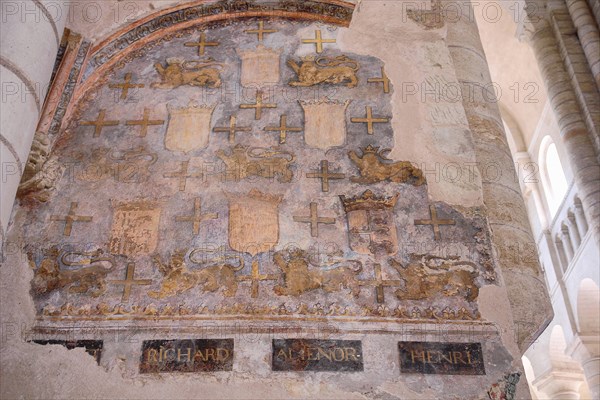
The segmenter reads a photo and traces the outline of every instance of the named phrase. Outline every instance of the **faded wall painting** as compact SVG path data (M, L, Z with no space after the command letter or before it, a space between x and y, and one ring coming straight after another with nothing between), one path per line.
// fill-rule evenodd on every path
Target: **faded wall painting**
M53 152L63 172L41 203L35 195L23 200L29 211L24 232L34 276L31 288L40 321L94 319L219 318L225 316L277 318L333 317L444 320L478 320L477 301L479 288L496 280L485 217L481 209L458 209L428 199L427 175L413 161L389 158L395 140L413 132L393 132L391 94L395 90L385 72L390 67L374 57L343 52L336 42L339 27L320 22L267 17L236 19L174 31L144 45L98 77L95 87L77 105Z

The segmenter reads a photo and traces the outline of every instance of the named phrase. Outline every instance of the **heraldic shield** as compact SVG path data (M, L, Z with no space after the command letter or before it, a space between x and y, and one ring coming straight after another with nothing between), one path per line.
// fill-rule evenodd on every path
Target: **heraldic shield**
M117 205L114 212L109 246L111 254L116 254L128 256L144 254L148 254L156 250L158 242L158 236L160 213L160 208L157 204L145 202L134 202Z
M281 50L268 48L263 45L259 44L254 51L247 50L238 52L242 62L241 73L241 83L243 87L256 87L262 85L273 85L278 83L280 78L280 56Z
M270 251L277 243L279 239L279 212L278 208L283 196L265 194L253 188L246 196L240 196L236 194L227 193L229 204L229 244L232 249L236 251L249 253L253 256L259 253Z
M324 150L332 147L344 145L346 138L346 124L345 111L350 103L350 99L343 102L335 100L322 99L317 101L298 101L304 110L305 118L304 138L307 145Z
M215 106L205 106L191 105L187 107L179 108L169 107L169 120L167 130L165 137L165 146L168 150L175 151L180 151L186 153L198 149L204 148L209 144L210 125L211 117Z
M358 253L379 256L394 254L398 251L398 241L396 228L394 218L393 210L398 198L398 194L391 197L375 196L369 189L360 196L349 198L344 196L340 196L342 202L347 215L349 230L349 239L350 247Z

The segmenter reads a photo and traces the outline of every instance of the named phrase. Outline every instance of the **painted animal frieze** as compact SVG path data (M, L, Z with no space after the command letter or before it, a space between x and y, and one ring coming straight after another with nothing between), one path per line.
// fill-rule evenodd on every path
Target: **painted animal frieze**
M161 81L157 82L151 84L151 88L160 89L172 89L187 85L201 87L217 88L221 86L222 82L219 68L224 66L210 58L205 61L189 61L179 58L167 58L165 67L161 62L154 64L155 70L159 74Z
M242 145L237 145L228 152L221 149L217 150L215 154L225 163L225 180L239 181L250 177L273 178L277 177L278 181L284 183L291 182L293 175L291 167L297 157L290 151L272 148L246 147Z
M227 262L222 257L211 261L207 259L201 267L192 269L187 266L185 258L186 250L178 250L172 254L169 261L164 263L160 255L156 254L152 257L154 262L163 276L159 291L149 291L148 296L156 299L160 299L172 297L180 295L197 287L203 292L216 292L221 289L224 296L229 297L234 296L237 291L237 282L235 273L243 269L244 265L243 258L239 258L239 265L235 266Z
M415 186L419 186L426 182L421 170L406 161L399 161L395 162L389 159L385 156L389 149L378 150L380 148L369 145L362 149L362 155L360 156L353 150L349 151L348 155L350 159L359 169L360 176L349 178L353 182L363 184L371 184L379 182L386 181L397 183L408 183Z
M149 179L151 172L151 167L155 164L158 159L158 154L150 151L143 146L139 146L134 148L122 151L117 151L111 148L105 147L94 148L90 153L81 153L76 156L77 163L73 169L76 179L92 182L97 182L109 179L122 183L138 183L145 182Z
M446 297L461 297L469 301L476 301L480 290L474 280L480 275L474 262L461 260L459 256L452 256L444 257L420 254L410 254L408 264L404 265L393 258L389 260L389 264L398 271L401 278L405 283L404 288L398 289L395 293L399 300L421 300L434 298L440 294Z
M107 274L114 269L115 263L112 257L103 255L101 250L90 252L61 252L56 245L45 251L43 258L37 267L32 253L28 254L30 265L36 269L31 284L32 292L36 295L43 295L66 287L69 293L88 295L95 297L102 295L107 290L106 281Z
M298 249L280 251L273 254L273 261L276 266L280 268L283 273L284 279L284 285L279 285L274 288L276 294L283 296L298 296L304 293L320 289L329 293L341 291L343 289L347 289L357 298L360 293L359 281L357 278L358 274L362 271L363 267L361 262L356 260L346 260L324 267L312 264L311 259L305 250Z
M333 57L308 55L301 58L299 62L289 59L286 64L294 71L297 76L296 80L290 81L288 85L296 87L306 87L325 83L337 85L344 84L349 88L353 88L357 86L359 81L357 76L357 72L360 68L358 62L345 55Z

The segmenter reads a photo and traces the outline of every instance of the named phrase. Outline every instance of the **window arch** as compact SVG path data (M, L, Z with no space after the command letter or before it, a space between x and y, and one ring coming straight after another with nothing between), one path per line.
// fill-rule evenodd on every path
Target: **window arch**
M548 135L543 140L540 149L540 165L542 180L546 201L552 218L555 215L568 189L568 185L562 164L555 144Z

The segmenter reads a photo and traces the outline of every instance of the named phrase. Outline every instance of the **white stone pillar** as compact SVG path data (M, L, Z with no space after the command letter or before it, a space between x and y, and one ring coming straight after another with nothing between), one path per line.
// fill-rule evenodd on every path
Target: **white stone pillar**
M568 211L566 221L569 229L570 235L573 240L574 247L575 253L579 247L581 243L581 238L577 224L577 222L574 214L570 211Z
M578 361L582 368L590 391L594 398L596 399L600 398L600 337L596 334L586 336L579 333L574 339L572 343L569 347L568 352L574 360Z
M588 225L586 219L581 202L578 198L575 198L574 201L575 215L577 220L577 224L580 230L580 236L583 238L586 234L588 230Z
M67 18L67 10L62 0L54 1L28 0L1 0L0 6L0 81L2 96L2 112L0 118L0 160L2 171L2 178L0 182L0 242L4 240L18 186L29 152L51 76Z
M563 224L561 227L561 235L564 248L566 252L567 259L569 263L571 262L574 256L574 250L571 238L570 239L569 231L566 225Z
M516 175L515 168L504 130L504 126L492 88L492 82L485 54L481 42L478 29L470 3L461 3L459 14L452 18L452 22L448 22L446 42L455 68L456 77L461 85L463 105L473 139L477 161L481 169L493 164L503 172L498 179L482 176L482 192L488 220L493 233L491 240L496 250L495 254L507 292L515 324L523 324L518 331L517 342L522 352L535 340L553 317L553 313L537 256L537 249L529 223L527 212ZM530 304L537 304L534 309Z
M587 0L589 7L590 7L593 14L596 22L599 27L600 25L600 2L596 0Z
M553 366L548 371L533 381L532 384L540 392L545 395L550 399L571 400L576 400L580 399L579 389L584 382L583 374L579 370L560 368Z
M598 186L600 182L600 166L596 157L595 148L582 116L582 112L578 104L570 77L565 69L554 33L546 20L537 15L532 11L537 5L534 0L525 0L532 15L529 17L534 21L533 32L530 40L548 93L548 99L555 113L565 147L568 153L576 184L586 217L597 243L600 243L600 196L598 196Z
M520 187L526 200L528 196L528 192L532 194L535 204L536 210L529 210L528 216L537 214L541 227L546 227L550 224L546 217L549 213L540 193L540 189L538 183L526 180L527 179L519 179ZM528 165L533 164L529 153L524 151L516 153L516 159L517 165Z
M563 273L567 269L569 262L567 259L563 243L561 238L557 235L555 238L555 244L561 265L561 266Z
M567 7L577 31L577 35L581 43L584 52L597 85L600 89L600 34L598 28L589 8L585 0L566 0Z

